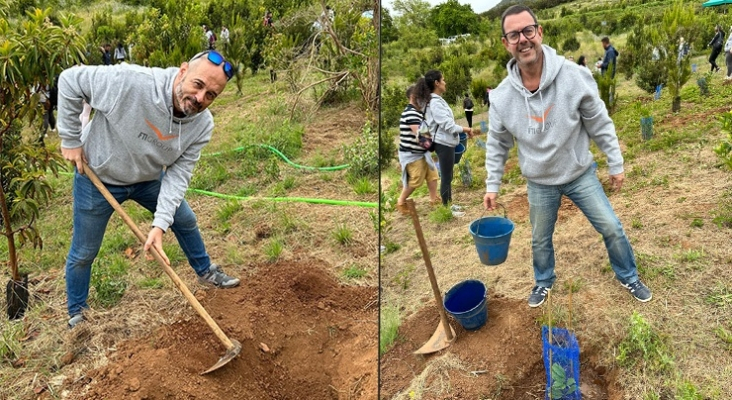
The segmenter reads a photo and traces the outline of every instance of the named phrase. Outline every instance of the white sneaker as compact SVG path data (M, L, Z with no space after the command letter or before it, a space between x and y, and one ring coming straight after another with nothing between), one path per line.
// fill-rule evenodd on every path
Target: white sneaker
M464 208L461 206L454 204L452 204L450 209L454 212L460 212L464 211Z
M465 212L459 211L452 211L452 216L457 218L462 217L465 215Z

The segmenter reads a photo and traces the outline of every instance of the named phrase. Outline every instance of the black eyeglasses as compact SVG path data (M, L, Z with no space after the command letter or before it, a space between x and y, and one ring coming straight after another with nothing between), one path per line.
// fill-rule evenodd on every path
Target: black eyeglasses
M526 39L530 39L534 38L538 30L538 24L532 24L534 25L529 25L525 27L519 31L513 31L505 33L503 36L507 40L509 44L517 44L520 39L520 34L523 34Z
M226 61L223 56L219 53L213 50L206 50L206 51L199 53L189 60L192 61L202 57L203 55L207 55L207 60L216 65L222 65L222 68L227 78L227 81L231 79L234 75L234 71L232 66L230 62Z

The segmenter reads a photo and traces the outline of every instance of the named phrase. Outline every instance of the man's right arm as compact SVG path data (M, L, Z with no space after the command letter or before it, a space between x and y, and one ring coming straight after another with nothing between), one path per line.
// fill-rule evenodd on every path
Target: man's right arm
M512 134L504 127L494 106L489 109L489 130L486 142L486 157L485 164L487 172L486 183L486 194L484 198L484 206L489 209L495 208L494 204L488 203L490 197L494 203L500 187L502 177L510 148L513 147L514 142Z

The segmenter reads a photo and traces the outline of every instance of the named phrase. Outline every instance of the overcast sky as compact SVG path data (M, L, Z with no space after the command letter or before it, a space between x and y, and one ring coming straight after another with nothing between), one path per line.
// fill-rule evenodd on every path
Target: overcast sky
M480 13L484 12L488 10L500 2L500 0L458 0L458 4L459 3L463 5L467 4L471 5L472 8L475 13ZM389 8L390 12L394 10L390 7L393 0L381 0L382 7ZM439 4L445 3L448 0L425 0L430 3L433 7Z

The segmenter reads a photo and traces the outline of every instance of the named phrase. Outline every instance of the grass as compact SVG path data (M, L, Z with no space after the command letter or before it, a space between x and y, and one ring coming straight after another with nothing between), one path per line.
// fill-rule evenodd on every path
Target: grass
M357 179L351 179L351 184L353 189L356 194L361 195L373 194L376 193L376 187L371 180L365 177L362 177Z
M117 304L121 299L127 288L126 274L129 268L129 262L124 256L118 253L107 255L102 254L95 261L92 267L91 285L95 290L93 300L103 307L108 308Z
M352 264L348 268L344 269L342 273L345 278L350 279L359 279L364 277L368 275L368 271L364 268L358 265Z
M673 356L667 343L667 339L657 332L653 326L638 312L634 312L630 319L625 338L620 343L618 346L619 353L617 359L620 366L627 368L637 368L641 366L654 371L663 371L672 368L673 362Z
M279 259L284 249L284 243L282 239L278 237L273 238L264 245L263 251L266 256L268 261L273 262Z
M454 218L450 209L448 206L440 206L435 209L429 213L429 220L434 223L438 224L442 224L446 223L450 221Z
M381 308L379 340L379 354L382 355L388 351L392 347L398 336L398 330L401 322L400 321L399 310L393 306L384 306Z
M343 246L349 246L353 241L353 233L351 229L344 223L339 223L336 227L332 234L333 237L337 243Z

